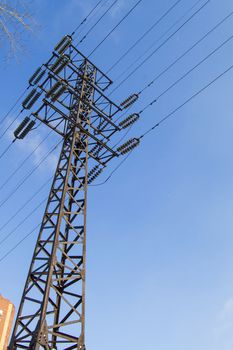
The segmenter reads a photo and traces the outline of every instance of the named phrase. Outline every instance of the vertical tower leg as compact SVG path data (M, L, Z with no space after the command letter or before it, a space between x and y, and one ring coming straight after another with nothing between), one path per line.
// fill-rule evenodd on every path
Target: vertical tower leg
M86 132L89 126L89 120L91 111L89 107L93 97L92 83L95 78L95 69L87 60L81 67L83 74L77 81L77 88L80 98L72 102L71 110L62 149L53 181L28 275L20 305L9 349L30 349L34 350L45 349L57 349L61 350L84 349L85 317L85 286L86 264L86 209L88 174L88 137Z

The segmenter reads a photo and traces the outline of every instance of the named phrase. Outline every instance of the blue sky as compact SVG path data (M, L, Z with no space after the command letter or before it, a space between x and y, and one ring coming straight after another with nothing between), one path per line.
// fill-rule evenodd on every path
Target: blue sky
M233 141L232 94L233 72L230 72L144 139L140 147L136 149L128 160L104 186L90 188L88 202L87 335L87 349L101 350L127 348L138 350L143 348L165 350L231 350L233 345L232 329L233 325L233 240L232 231L233 189L232 184L233 170L232 153ZM3 116L25 87L28 79L39 65L47 60L52 49L60 38L74 29L94 5L94 1L34 0L32 4L32 12L37 22L34 32L25 42L26 52L19 54L18 60L5 61L4 52L0 55L1 116ZM209 4L188 24L180 31L112 96L118 103L131 93L139 90L233 9L232 0L211 0ZM232 64L233 42L229 42L226 46L166 94L145 113L129 135L138 136L159 119L171 111ZM103 70L107 70L150 25L176 1L169 0L157 1L145 0L134 12L95 53L91 59ZM231 18L163 76L141 98L132 110L137 112L222 42L232 35L233 18ZM36 238L35 232L17 249L0 264L1 281L0 292L18 306ZM1 225L53 174L57 151L30 178L1 209ZM194 4L195 0L184 0L110 73L113 80L155 41ZM5 181L18 165L46 135L46 129L40 128L26 140L17 143L1 161L0 181ZM79 48L88 54L136 1L130 0L121 0L112 12L101 22ZM31 170L59 139L53 134L0 193L1 200L5 198L19 181ZM0 258L42 219L43 206L0 247ZM47 187L14 220L0 232L1 239L22 220L49 192ZM13 136L11 131L1 140L0 149L4 150ZM114 167L114 162L98 181L103 180ZM4 129L16 115L16 109L3 126ZM88 26L78 35L77 39L85 33Z

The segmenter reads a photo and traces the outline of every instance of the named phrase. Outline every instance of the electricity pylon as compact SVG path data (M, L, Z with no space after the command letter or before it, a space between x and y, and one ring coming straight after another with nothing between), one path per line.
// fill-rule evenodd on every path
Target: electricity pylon
M85 295L86 255L86 228L87 190L88 186L102 171L110 160L131 150L139 143L139 139L131 139L116 150L111 144L114 135L137 120L137 116L133 115L129 117L120 125L114 124L113 117L122 109L107 97L104 91L111 85L111 80L79 51L73 44L71 36L66 36L56 46L49 61L38 69L29 81L32 90L22 103L24 111L31 110L30 115L26 117L14 133L16 138L21 139L32 129L37 120L45 124L63 138L60 155L45 210L19 308L10 344L8 350L18 349L47 350L57 349L66 350L76 349L85 350ZM129 105L135 98L134 94L123 103L122 108Z

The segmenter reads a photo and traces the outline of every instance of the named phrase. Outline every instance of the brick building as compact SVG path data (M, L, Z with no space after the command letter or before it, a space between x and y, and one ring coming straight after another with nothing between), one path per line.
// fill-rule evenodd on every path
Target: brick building
M4 298L0 295L0 350L6 350L8 345L12 325L14 316L15 309L13 304L8 300Z

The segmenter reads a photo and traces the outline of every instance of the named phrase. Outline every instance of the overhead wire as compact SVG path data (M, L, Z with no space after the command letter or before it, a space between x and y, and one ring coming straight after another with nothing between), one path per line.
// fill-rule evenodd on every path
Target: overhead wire
M144 106L137 114L140 115L144 113L147 109L153 105L163 96L168 92L180 82L196 69L203 63L206 61L227 44L233 39L233 35L232 35L222 42L213 50L196 64L192 67L174 82L168 87L154 98L151 102ZM114 146L118 145L127 135L130 131L134 125L131 125L131 126L126 132ZM124 114L119 117L118 117L116 121L118 120L129 111L127 109Z
M173 32L158 46L138 65L115 87L111 92L109 95L110 96L111 95L117 90L132 76L156 53L171 39L186 25L196 16L209 4L211 0L208 0L190 16L188 18L185 22L181 25Z
M181 55L170 64L161 72L155 76L152 81L144 86L138 93L138 95L141 95L146 89L151 88L153 84L167 72L177 63L183 58L210 35L211 34L233 16L233 11L232 11L207 32L198 40L193 44ZM118 117L115 121L116 122L129 112L128 111L134 106L130 106L125 112ZM188 72L184 75L188 76ZM209 58L207 56L204 60ZM176 81L175 85L179 82L177 81ZM121 140L125 138L123 137L122 136ZM181 78L178 80L182 80L182 76ZM194 66L192 70L195 69ZM200 61L199 66L201 63ZM171 86L169 89L170 90ZM126 135L128 134L127 132Z
M40 227L41 223L38 224L28 233L16 244L9 250L0 258L0 262L1 262L8 256L19 246L34 232Z
M41 146L48 138L53 131L52 129L39 143L29 154L16 168L7 178L0 186L0 192L10 181L18 172L26 163L30 158Z
M47 195L46 198L45 198L40 202L39 203L34 209L21 220L11 231L0 240L0 246L8 240L23 224L39 209L47 200Z
M216 78L210 83L203 88L197 93L195 94L183 104L174 110L173 113L174 113L184 106L186 104L191 101L191 99L195 98L197 96L211 85L222 76L227 73L227 72L233 68L233 66L232 66L229 68ZM170 114L163 118L151 128L148 130L143 134L139 137L141 138L145 137L149 132L153 130L159 125L171 116L171 112ZM106 183L108 180L119 168L126 160L132 152L130 152L121 162L121 164L116 167L110 175L103 183ZM12 252L20 243L21 242L22 242L32 233L30 233L24 237L20 242L18 242L16 246L11 249ZM7 256L11 253L9 252L8 251L0 260L1 261ZM38 226L32 231L36 231L34 230L40 225L36 225ZM98 184L96 185L90 185L93 186L97 186Z
M0 155L0 159L2 159L10 149L12 147L13 143L12 141Z
M82 43L87 37L95 28L100 22L110 11L119 0L115 0L104 12L101 16L91 27L87 32L81 39L82 40L78 41L78 44Z
M135 41L133 45L128 48L123 55L121 55L119 59L107 70L106 74L107 74L113 70L131 51L150 33L171 11L183 0L178 0L166 10L147 30Z
M233 69L233 65L231 65L225 70L220 74L199 90L177 107L163 117L151 127L142 134L138 139L141 140L158 127L168 119L170 118L186 105L189 103L201 94L220 79L221 78L228 73ZM97 184L92 184L88 186L96 187L101 186L108 182L116 171L120 168L129 157L132 152L131 150L124 158L114 169L106 179L102 182Z
M33 193L33 195L26 200L23 205L20 206L19 209L16 210L10 218L8 218L6 222L0 226L0 231L2 231L8 224L12 222L19 213L35 198L38 194L42 192L42 191L51 181L53 177L52 175L50 178L45 181L41 187Z
M17 99L15 102L4 116L0 121L0 125L6 120L9 115L14 109L17 105L21 99L22 99L29 87L27 87L23 92Z
M139 139L143 139L145 137L168 119L170 118L177 112L206 90L212 85L225 75L230 72L233 68L233 64L225 70L211 81L195 93L189 98L180 105L173 110L162 118L155 124L143 133L139 138ZM39 224L34 228L26 235L15 245L9 250L0 258L0 262L1 262L8 256L20 245L41 225ZM88 186L96 186L94 187L100 186L108 182L110 179L129 157L132 152L130 152L124 158L111 173L102 183L90 185Z
M165 30L153 43L130 64L130 66L129 66L118 75L114 81L117 82L124 74L128 72L131 67L135 65L142 58L159 42L179 23L201 2L204 0L198 0L190 7L177 19L176 19L174 23Z
M233 35L232 35L226 39L206 56L202 59L196 64L192 67L179 78L168 87L155 98L140 111L139 114L141 114L145 112L145 110L146 110L156 102L163 96L168 92L175 86L200 66L216 53L220 50L231 41L232 41L233 37Z
M0 121L0 125L5 121L10 114L18 104L21 100L27 91L30 87L30 85L25 88L25 90L19 96L11 107L5 115ZM100 0L91 10L88 14L82 21L74 30L71 35L73 36L81 26L83 26L91 15L93 15L95 11L103 1L104 0ZM22 111L20 111L20 112L11 122L4 132L0 135L0 140L18 118ZM105 3L107 2L106 0Z
M203 36L193 44L181 55L176 59L162 71L162 72L155 76L155 78L143 88L139 91L139 95L149 88L160 78L173 67L174 67L176 63L177 63L189 53L205 39L223 24L230 18L233 16L233 11L232 11L213 27Z
M88 58L92 56L95 51L96 53L96 51L109 37L123 22L124 21L128 18L130 14L134 11L143 0L138 0L129 10L121 19L108 33L100 42L90 53L88 56Z
M81 22L74 30L71 34L72 37L87 21L91 16L103 1L104 0L100 0L90 11L88 14Z
M98 20L89 30L85 35L81 41L78 42L81 43L89 34L104 17L112 8L119 0L115 0L114 3L111 4L104 13ZM22 98L26 92L30 87L30 84L23 92L16 101L4 117L0 122L0 125L6 119L19 102ZM80 24L73 32L72 35L81 27L94 12L103 0L100 0L93 8L90 12ZM23 108L17 115L10 123L2 133L0 136L0 140L15 122L23 111ZM105 5L108 1L108 0L104 2Z
M59 145L62 141L61 139L55 146L50 149L50 150L40 161L23 179L23 180L20 181L16 186L7 196L4 200L0 202L0 208L7 203L12 196L17 192L19 188L23 187L22 186L30 177L40 166L53 152Z
M139 138L140 139L144 138L147 135L163 123L168 119L172 117L173 115L190 102L197 97L206 90L212 85L229 72L233 69L233 65L231 65L224 71L207 84L202 88L194 94L184 102L176 108L162 118L155 124L150 128L143 133Z
M19 117L21 114L23 110L20 110L20 111L16 116L10 123L3 132L0 136L0 139L4 138L3 137L10 128L15 122Z
M29 154L16 168L7 178L2 184L0 187L0 190L7 184L24 165L36 151L40 148L42 144L46 141L53 131L54 130L50 130L50 131L39 143ZM68 95L62 99L62 103L63 102L68 98ZM54 111L51 115L50 117L54 116L56 113L56 111ZM49 107L48 111L52 110L51 109L51 107ZM41 121L38 126L39 126L43 123ZM60 123L61 124L62 121L57 125L58 127ZM12 141L15 142L16 138ZM8 151L7 149L6 151Z

